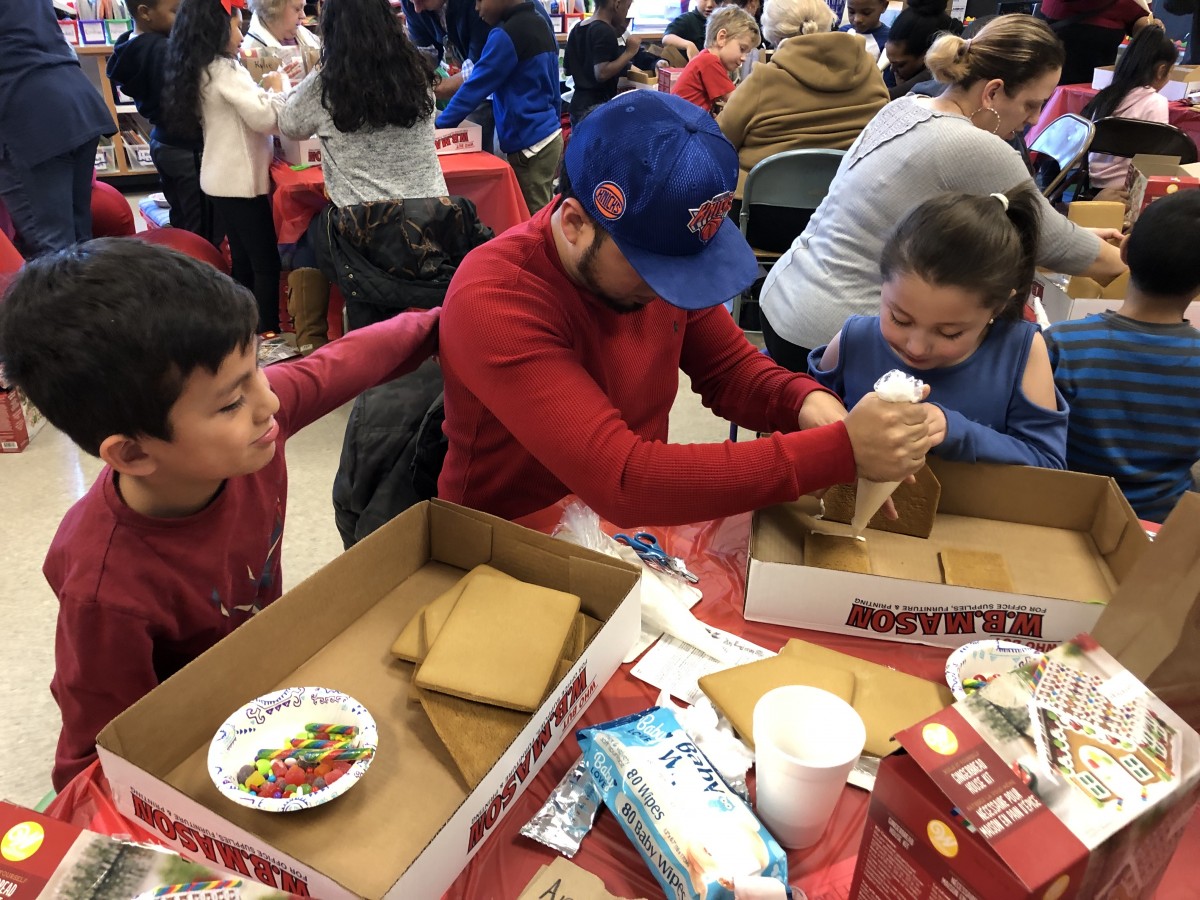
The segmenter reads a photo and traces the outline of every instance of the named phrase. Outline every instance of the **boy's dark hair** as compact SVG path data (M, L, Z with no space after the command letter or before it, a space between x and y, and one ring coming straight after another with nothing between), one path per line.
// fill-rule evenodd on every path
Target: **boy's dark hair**
M1094 121L1114 115L1117 108L1132 90L1151 85L1155 78L1157 68L1164 63L1170 65L1176 61L1178 50L1160 26L1145 26L1133 37L1126 51L1116 65L1112 82L1097 93L1083 108L1082 115Z
M433 86L438 79L429 63L408 38L405 27L394 13L388 0L339 0L323 5L320 18L323 43L320 59L322 66L320 74L322 105L328 110L336 128L344 134L365 128L382 128L390 125L409 128L432 115L434 110Z
M962 28L961 22L948 15L945 10L945 4L932 0L920 0L912 2L902 10L891 26L888 38L888 42L903 46L911 56L924 57L936 38L943 33L958 34Z
M208 65L219 57L225 57L230 34L230 16L218 0L182 0L168 42L162 94L163 119L170 133L195 141L202 137L200 98L202 83ZM240 15L240 10L234 6L234 14Z
M230 353L243 351L253 342L258 315L252 294L213 267L178 252L130 238L101 238L29 261L16 275L0 303L0 362L7 378L21 388L50 421L89 454L98 455L101 441L114 434L171 439L169 414L189 375L200 366L214 374Z
M1019 187L1007 192L1007 208L995 195L944 194L917 206L905 215L889 237L881 256L881 272L885 282L895 274L913 274L936 286L952 286L981 293L984 303L1000 319L1019 319L1034 277L1040 218L1039 197L1031 187Z
M1125 248L1131 283L1140 291L1152 297L1194 299L1200 292L1200 269L1196 265L1198 241L1197 236L1200 232L1200 190L1184 190L1155 201L1143 211L1135 223Z

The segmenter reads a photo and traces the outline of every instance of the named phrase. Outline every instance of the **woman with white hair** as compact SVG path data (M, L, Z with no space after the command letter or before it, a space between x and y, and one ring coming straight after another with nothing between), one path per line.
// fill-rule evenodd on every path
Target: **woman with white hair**
M764 35L776 48L770 62L756 64L744 82L735 90L717 121L722 131L739 152L740 173L736 196L740 199L746 176L757 163L781 151L812 148L848 149L867 123L888 102L888 93L879 70L866 51L863 36L854 33L833 31L837 19L824 0L767 0L762 19Z
M321 44L320 39L301 24L304 17L304 0L250 0L249 4L253 14L249 29L241 45L242 52L261 51L266 48L302 47L319 48Z

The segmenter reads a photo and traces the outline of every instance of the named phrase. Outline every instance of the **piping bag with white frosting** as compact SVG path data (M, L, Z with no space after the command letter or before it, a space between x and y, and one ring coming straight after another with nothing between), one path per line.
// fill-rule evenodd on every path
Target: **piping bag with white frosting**
M861 537L873 517L897 488L900 482L875 482L859 477L857 484L855 511L850 524L855 537ZM904 402L916 403L922 400L925 385L922 381L900 370L891 370L882 376L874 385L874 391L884 401L897 403Z

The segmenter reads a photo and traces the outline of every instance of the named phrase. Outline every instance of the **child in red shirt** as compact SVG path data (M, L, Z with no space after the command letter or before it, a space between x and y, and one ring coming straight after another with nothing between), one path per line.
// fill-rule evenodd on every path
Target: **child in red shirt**
M706 34L705 49L690 60L676 84L672 93L714 114L718 112L735 86L733 76L743 65L747 56L761 41L759 29L753 16L737 6L722 6L709 17Z
M60 707L63 723L51 781L59 791L95 758L96 735L110 720L282 594L280 557L287 499L285 442L293 433L375 385L410 372L434 350L439 310L406 314L351 333L299 361L259 369L256 342L258 312L252 294L212 267L171 250L127 239L99 239L30 262L16 275L0 307L0 358L8 378L22 388L54 425L106 464L90 491L68 511L50 547L43 570L60 603L51 691Z

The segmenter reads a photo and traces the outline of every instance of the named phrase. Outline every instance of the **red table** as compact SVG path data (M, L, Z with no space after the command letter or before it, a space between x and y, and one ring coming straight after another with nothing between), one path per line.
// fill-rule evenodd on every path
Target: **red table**
M1080 113L1089 100L1099 91L1086 84L1059 86L1047 102L1037 123L1026 136L1026 141L1031 144L1036 137L1050 122L1066 113ZM1169 123L1185 132L1200 146L1200 108L1194 108L1181 101L1169 103Z
M655 529L668 553L683 557L698 576L705 596L694 611L706 622L776 651L789 639L797 637L932 680L942 680L947 649L814 632L744 621L741 614L750 516L743 515L690 526ZM575 739L567 738L508 812L446 894L448 900L515 899L541 866L551 862L554 853L518 834L580 754ZM822 841L810 850L788 852L789 882L804 888L811 900L844 900L862 832L869 795L847 786ZM603 810L573 861L602 878L610 892L623 897L658 897L662 891L610 812ZM153 839L136 824L125 821L113 808L102 774L94 767L79 775L49 807L47 813L102 832L131 834L140 839ZM654 705L658 690L634 678L623 665L586 710L577 727L608 720ZM1155 900L1190 900L1196 896L1195 884L1200 877L1200 815L1194 815ZM548 533L560 519L562 503L520 521L527 526Z
M530 217L513 170L507 162L491 154L478 152L438 156L450 195L467 197L474 202L481 221L498 234ZM324 190L324 179L321 167L316 166L296 171L280 160L274 160L270 172L273 184L272 205L278 243L294 244L304 232L311 220L328 202Z

